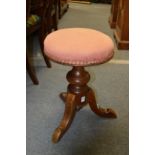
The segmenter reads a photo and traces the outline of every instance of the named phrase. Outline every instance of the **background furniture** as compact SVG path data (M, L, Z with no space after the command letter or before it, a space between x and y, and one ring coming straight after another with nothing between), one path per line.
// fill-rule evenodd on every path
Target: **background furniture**
M49 33L53 30L57 30L58 28L58 13L59 15L58 8L58 0L46 0L48 3L48 5L46 13L47 25L46 23L47 33Z
M117 19L116 23L116 27L114 31L114 35L118 49L129 49L129 0L119 0L118 7Z
M109 19L109 23L111 28L115 28L116 26L116 24L118 12L119 0L112 0L111 10L110 14L111 12Z
M58 6L59 16L59 20L61 18L68 9L69 7L68 0L58 0Z
M40 45L42 54L48 68L49 67L50 69L51 65L50 62L44 53L44 47L43 42L47 32L46 31L45 26L46 22L45 17L47 9L47 3L44 3L47 1L40 0L36 0L30 1L32 0L26 0L26 36L26 42L27 40L26 47L26 68L30 76L30 77L34 84L39 84L39 82L37 78L33 64L33 59L30 58L30 52L32 52L30 47L33 43L33 41L29 39L34 36L32 35L37 34L38 36Z

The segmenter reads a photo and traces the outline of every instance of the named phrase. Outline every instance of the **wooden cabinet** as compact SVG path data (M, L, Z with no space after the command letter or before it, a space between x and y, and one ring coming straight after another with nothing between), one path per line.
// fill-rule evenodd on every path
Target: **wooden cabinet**
M116 26L117 17L118 11L119 0L112 0L111 11L111 13L109 19L109 23L111 28L115 28Z
M116 26L114 31L114 35L118 49L129 49L129 0L119 0L118 7L118 11L117 15Z

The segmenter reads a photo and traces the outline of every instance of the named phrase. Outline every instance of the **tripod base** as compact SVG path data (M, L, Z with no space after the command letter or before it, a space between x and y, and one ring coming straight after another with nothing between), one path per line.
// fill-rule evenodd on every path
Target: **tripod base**
M56 129L53 134L52 139L53 142L56 143L60 140L65 133L67 131L71 124L77 111L78 111L82 108L88 103L92 111L96 114L101 117L108 118L116 118L117 116L115 112L112 109L108 108L107 109L99 107L96 102L95 96L93 90L87 86L87 82L88 82L90 78L89 73L85 71L83 67L73 67L73 68L67 75L67 80L69 81L68 90L66 93L61 93L60 95L61 99L65 102L65 111L62 119L59 126Z

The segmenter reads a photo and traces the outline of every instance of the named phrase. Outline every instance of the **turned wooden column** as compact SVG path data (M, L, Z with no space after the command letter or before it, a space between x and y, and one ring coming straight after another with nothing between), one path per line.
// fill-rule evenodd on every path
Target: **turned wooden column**
M68 88L67 92L68 91L70 93L76 94L77 95L81 95L87 93L88 89L88 88L87 84L90 79L90 76L88 72L84 70L84 67L72 67L74 68L70 71L68 73L66 77L69 83Z
M75 94L77 97L77 102L76 109L79 110L88 103L86 101L86 96L89 90L89 86L88 88L87 83L89 82L90 78L89 72L85 71L84 67L73 67L71 71L69 71L66 77L69 83L67 91L68 93Z
M85 67L76 67L78 66L74 67L73 66L72 70L69 71L66 77L68 82L69 82L67 89L67 92L64 92L60 94L61 99L65 102L66 100L67 93L76 95L76 99L77 101L76 106L76 110L80 110L81 108L87 104L86 97L88 92L90 88L87 86L87 82L88 83L90 79L90 74L83 68Z

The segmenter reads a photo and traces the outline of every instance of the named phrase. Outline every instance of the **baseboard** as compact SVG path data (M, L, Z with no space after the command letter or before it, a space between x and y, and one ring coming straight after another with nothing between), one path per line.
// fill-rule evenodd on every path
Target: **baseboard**
M80 1L72 0L71 3L76 3L87 4L91 4L91 2L87 1Z
M114 31L114 36L116 43L118 49L123 50L128 50L129 48L129 41L125 41L120 39L116 31Z

